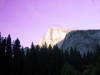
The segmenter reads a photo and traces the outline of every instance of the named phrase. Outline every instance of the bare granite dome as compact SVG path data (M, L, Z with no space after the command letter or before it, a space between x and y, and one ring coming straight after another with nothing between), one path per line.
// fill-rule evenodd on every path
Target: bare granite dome
M100 30L73 30L69 31L71 30L66 30L62 28L58 28L54 27L55 28L48 29L48 31L45 37L42 38L40 42L40 46L44 45L46 42L48 47L49 45L53 46L56 45L61 49L65 51L65 50L69 50L68 51L72 48L77 50L81 52L81 55L83 53L87 53L87 51L92 51L93 52L97 47L98 45L100 48Z
M77 50L81 52L82 53L86 53L88 51L93 51L98 47L96 46L100 46L100 30L77 30L75 31L71 31L70 33L66 34L66 36L63 43L61 48L64 50L70 50L70 48L76 49Z
M46 35L46 36L43 37L40 42L40 46L44 45L46 42L47 46L51 45L52 46L56 45L57 44L58 46L60 48L61 47L63 42L61 42L62 40L63 41L66 35L66 34L70 31L62 28L53 27L55 28L52 28L48 29L48 31ZM60 44L58 44L56 43L59 43ZM58 42L60 42L62 43L60 43Z

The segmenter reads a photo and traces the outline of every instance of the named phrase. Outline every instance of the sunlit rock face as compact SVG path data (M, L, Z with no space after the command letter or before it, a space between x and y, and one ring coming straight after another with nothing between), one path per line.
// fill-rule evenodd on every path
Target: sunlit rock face
M55 28L52 28L48 29L48 31L46 35L46 36L43 37L40 42L40 46L44 45L46 43L48 47L49 45L53 46L57 44L57 45L60 49L63 43L63 41L66 35L69 31L70 30L66 30L62 28L53 27Z
M61 48L64 50L70 50L70 48L76 49L77 50L81 52L82 53L87 53L87 51L92 51L92 53L95 49L96 51L97 45L100 47L100 30L75 30L77 31L72 31L67 34L66 35L66 36L63 43Z
M94 52L97 48L98 45L100 48L100 30L73 30L69 31L71 30L67 30L60 28L50 28L52 29L48 29L48 31L45 37L42 38L40 42L40 46L44 45L46 42L47 46L51 45L52 46L56 45L61 49L64 51L66 50L70 51L71 47L73 49L79 50L77 51L80 51L81 54L86 53L89 51L90 51Z

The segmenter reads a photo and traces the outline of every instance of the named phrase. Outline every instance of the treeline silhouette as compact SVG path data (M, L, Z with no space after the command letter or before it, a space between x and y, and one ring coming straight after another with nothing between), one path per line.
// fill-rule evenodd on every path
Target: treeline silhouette
M0 33L0 75L100 75L100 49L98 45L94 52L89 52L89 51L85 54L80 54L80 52L75 49L71 48L69 52L67 50L64 52L56 46L54 46L53 49L50 45L48 48L46 44L41 47L37 46L34 46L33 42L30 47L24 48L20 45L20 42L18 38L14 41L12 43L11 37L9 34L8 37L2 37Z

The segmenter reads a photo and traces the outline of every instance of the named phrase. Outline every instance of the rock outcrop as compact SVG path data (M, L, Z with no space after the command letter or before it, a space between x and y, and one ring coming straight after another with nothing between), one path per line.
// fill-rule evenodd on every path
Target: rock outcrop
M81 52L82 53L86 53L88 51L92 51L93 52L97 47L98 45L100 48L100 30L78 30L74 31L69 32L71 33L66 34L66 36L63 43L61 48L64 50L70 50L70 48L76 49L77 50Z
M50 28L50 29L49 28L47 33L46 36L43 37L43 38L41 39L41 41L40 41L40 46L44 45L46 42L47 46L51 45L51 46L53 46L57 44L59 48L62 46L63 43L63 41L67 33L69 32L69 30L66 30L62 28L57 28L58 27ZM60 43L59 43L60 42ZM59 44L58 43L59 43Z
M100 30L71 30L73 31L63 29L61 28L50 28L52 29L48 29L48 31L45 37L42 38L40 42L40 46L44 45L46 42L47 46L51 45L52 46L56 45L61 49L65 51L65 50L69 50L68 51L72 48L73 49L75 49L81 52L81 55L83 53L87 53L88 51L92 51L92 52L96 50L97 47L100 47Z

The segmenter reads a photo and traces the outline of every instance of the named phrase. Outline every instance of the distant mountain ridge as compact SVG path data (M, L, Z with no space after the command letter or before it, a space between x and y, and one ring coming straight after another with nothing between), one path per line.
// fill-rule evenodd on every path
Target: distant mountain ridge
M52 28L48 30L47 35L43 38L42 39L40 42L41 46L42 45L45 43L47 43L47 46L51 45L52 46L57 45L57 46L65 51L66 50L70 50L72 48L77 50L81 52L82 53L86 53L88 51L94 51L97 47L98 45L100 48L100 30L67 30L60 28Z

